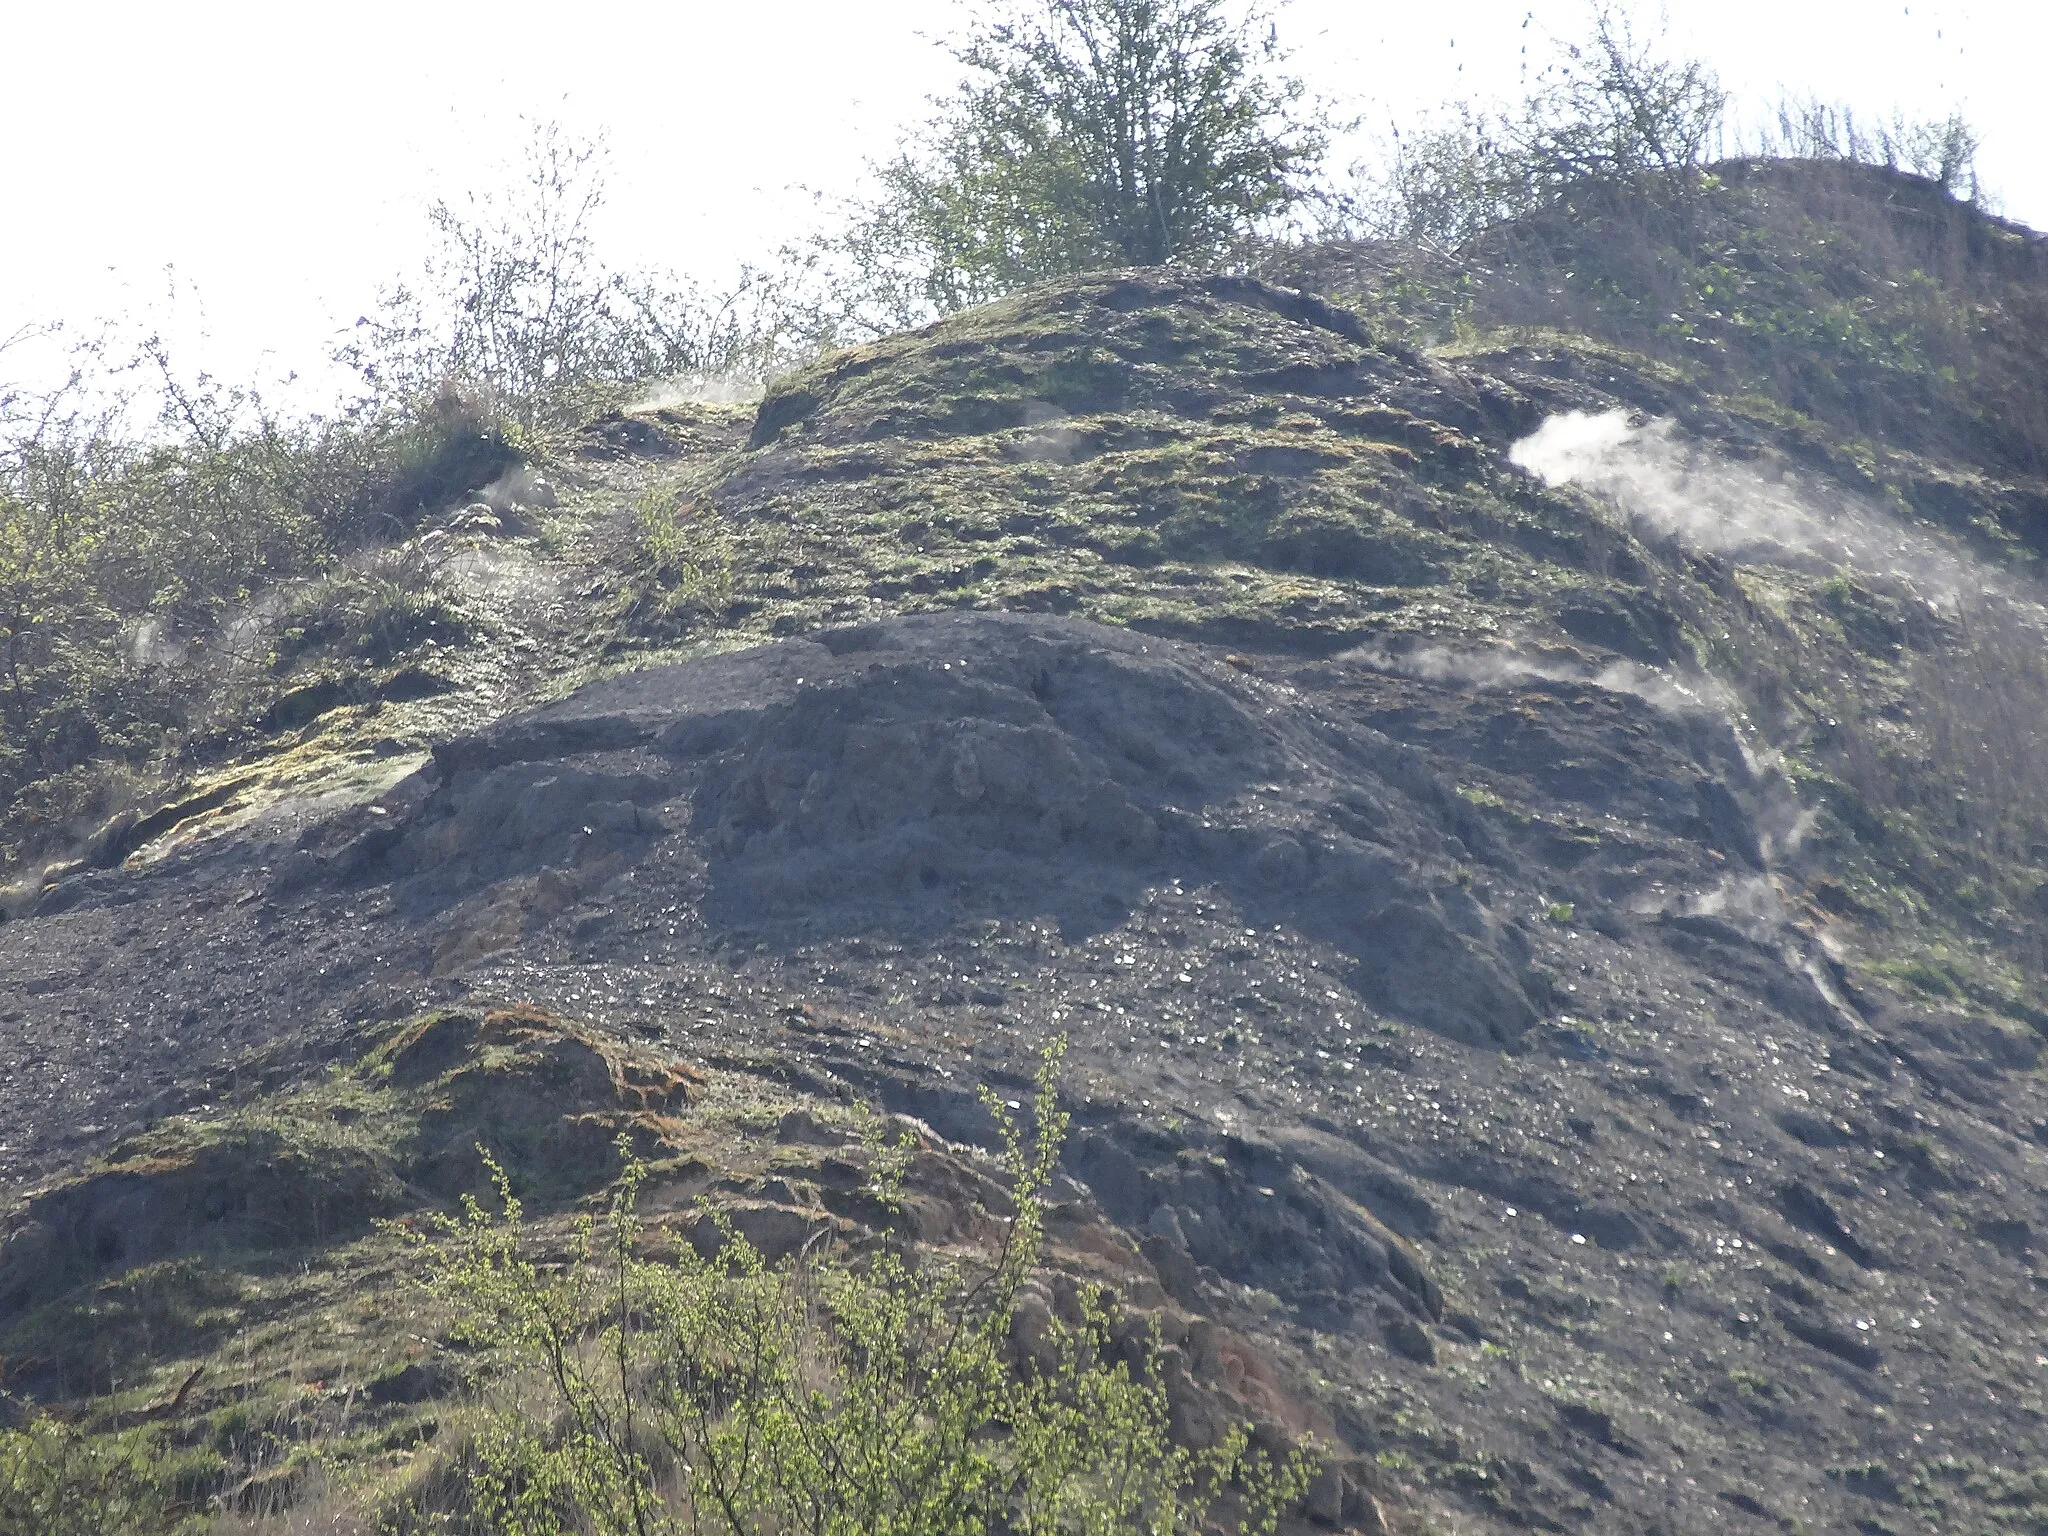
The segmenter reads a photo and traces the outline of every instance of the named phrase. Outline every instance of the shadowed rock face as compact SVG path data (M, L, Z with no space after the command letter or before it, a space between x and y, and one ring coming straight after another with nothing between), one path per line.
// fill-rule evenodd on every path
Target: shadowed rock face
M1150 884L1212 885L1351 955L1354 985L1380 1009L1474 1045L1511 1044L1537 1021L1543 990L1526 936L1456 884L1452 867L1465 851L1442 821L1448 791L1418 755L1358 721L1319 715L1294 688L1261 684L1194 648L1051 617L965 615L887 621L728 658L635 674L443 750L444 779L406 824L390 826L383 866L428 900L453 901L469 886L556 866L646 859L666 835L704 860L703 911L728 926L799 917L811 929L863 932L886 906L933 917L1013 920L1050 912L1070 934L1100 931L1128 913Z

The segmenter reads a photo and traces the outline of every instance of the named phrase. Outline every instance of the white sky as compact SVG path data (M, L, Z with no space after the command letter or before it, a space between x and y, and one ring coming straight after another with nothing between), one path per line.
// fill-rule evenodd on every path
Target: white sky
M604 236L614 264L663 266L716 281L810 224L806 187L841 192L958 73L934 43L961 15L953 0L656 0L583 7L518 0L356 0L343 4L0 0L0 339L24 323L131 315L168 328L189 363L232 378L271 379L313 365L383 283L416 265L430 201L500 180L525 139L521 117L552 118L612 145L611 196ZM2029 0L1668 0L1672 46L1708 59L1738 94L1759 102L1784 90L1847 101L1868 112L1937 116L1960 104L1985 137L1981 168L2006 214L2048 228L2048 130L2037 73L2048 52L2048 4ZM1538 58L1546 35L1580 36L1586 0L1532 0L1502 0L1292 0L1279 17L1296 68L1319 94L1383 124L1458 97L1513 94L1524 45Z

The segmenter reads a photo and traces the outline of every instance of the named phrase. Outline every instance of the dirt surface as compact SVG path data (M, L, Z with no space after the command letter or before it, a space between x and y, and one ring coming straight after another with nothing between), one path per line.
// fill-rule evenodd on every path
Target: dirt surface
M1542 489L1505 456L1542 411L1615 399L1515 355L1487 389L1426 359L1373 353L1356 323L1253 292L1144 284L993 319L938 361L954 369L1039 332L1153 349L1138 390L1084 377L1051 449L1020 456L1039 380L932 384L930 335L769 397L757 419L674 410L593 427L568 502L582 532L542 588L521 586L543 554L494 545L495 592L545 591L531 612L505 598L486 687L313 722L273 762L274 786L127 827L115 855L61 869L0 933L0 1193L75 1179L12 1217L20 1241L48 1242L55 1211L110 1209L74 1177L95 1156L131 1168L146 1141L327 1080L423 1009L522 1007L567 1024L609 1115L629 1056L694 1087L662 1111L684 1127L736 1092L776 1094L777 1138L862 1098L919 1119L962 1170L991 1136L977 1084L1022 1098L1044 1041L1070 1039L1072 1248L1174 1314L1188 1358L1281 1422L1326 1436L1350 1469L1315 1517L1330 1527L1637 1531L2033 1529L2043 1510L2048 1103L2027 1004L1978 984L1904 986L1882 946L1927 941L1931 897L1885 929L1872 892L1913 890L1898 855L1844 833L1839 785L1798 756L1812 700L1787 688L1769 733L1700 679L1745 634L1846 658L1851 631L1801 626L1809 598L1873 624L1906 601L1639 539L1580 495ZM655 491L726 519L730 606L665 637L597 634L619 593L600 556ZM1354 471L1405 491L1328 546L1357 564L1307 572L1286 518ZM1201 485L1150 554L1104 554L1095 535L1160 487L1152 452ZM759 1168L729 1187L770 1231L803 1231L811 1206ZM1285 354L1184 352L1238 382L1173 393L1175 329ZM1197 430L1256 518L1203 522L1227 497L1169 436ZM911 507L921 454L936 482L987 493L953 519ZM2033 929L1988 917L1948 931L1998 957ZM396 1153L363 1176L386 1210L424 1165ZM1949 642L1924 615L1885 656ZM954 557L990 529L987 574ZM1071 602L1046 599L1054 545ZM181 1251L153 1216L151 1255ZM810 495L817 524L777 523ZM1866 680L1906 690L1903 661Z
M1871 1504L1871 1485L1950 1455L2021 1461L2035 1433L2037 1287L2031 1251L2044 1175L2032 1038L1855 998L1760 868L1765 796L1724 728L1584 685L1470 690L1390 676L1348 659L1267 665L1067 619L965 615L889 622L618 677L439 747L431 761L371 803L304 827L280 817L0 931L12 990L9 1170L17 1189L146 1118L233 1096L237 1059L287 1038L310 1053L358 1020L461 994L534 1003L708 1062L768 1061L793 1078L828 1073L959 1140L988 1134L972 1085L1021 1080L1040 1041L1067 1033L1081 1121L1069 1167L1117 1221L1185 1258L1162 1269L1191 1306L1229 1316L1264 1296L1263 1336L1320 1394L1355 1449L1436 1459L1503 1519L1673 1528L1794 1518L1834 1528ZM1752 915L1709 915L1740 887Z

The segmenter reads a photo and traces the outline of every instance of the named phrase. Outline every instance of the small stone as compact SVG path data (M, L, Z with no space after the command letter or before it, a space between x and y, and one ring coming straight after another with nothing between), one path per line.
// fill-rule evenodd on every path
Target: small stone
M1382 1316L1382 1331L1389 1348L1403 1356L1424 1365L1435 1365L1437 1357L1435 1343L1426 1329L1412 1317L1399 1313L1390 1313Z
M1185 1237L1177 1214L1172 1206L1162 1204L1151 1215L1146 1224L1147 1232L1167 1239L1185 1248Z

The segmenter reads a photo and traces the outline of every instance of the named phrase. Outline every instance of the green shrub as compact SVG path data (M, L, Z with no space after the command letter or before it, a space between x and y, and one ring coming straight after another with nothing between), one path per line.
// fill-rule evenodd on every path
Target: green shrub
M1240 1425L1203 1452L1173 1444L1157 1345L1119 1357L1107 1293L1084 1293L1076 1319L1034 1313L1038 1332L1027 1363L1014 1364L1029 1282L1039 1268L1045 1201L1065 1123L1055 1104L1052 1056L1041 1071L1031 1145L992 1096L1015 1192L999 1256L988 1266L923 1258L886 1244L857 1267L814 1245L772 1267L730 1226L716 1255L646 1258L635 1207L647 1170L632 1164L604 1220L586 1219L561 1266L525 1258L520 1208L500 1170L498 1216L472 1202L435 1249L434 1289L465 1318L464 1335L505 1368L459 1470L468 1515L486 1529L529 1536L571 1529L623 1536L663 1532L949 1533L1195 1532L1232 1500L1240 1530L1267 1535L1308 1484L1308 1453L1273 1461ZM892 1202L901 1162L881 1157L877 1193Z
M856 335L886 333L1069 273L1169 263L1213 268L1256 231L1274 229L1307 199L1328 138L1320 119L1301 110L1303 87L1280 72L1278 46L1262 13L1212 0L1060 0L1050 5L998 3L950 44L966 75L898 155L871 168L876 195L854 206L840 233L817 241L806 254L822 265L817 331Z
M445 588L438 561L417 543L349 560L292 593L276 620L272 636L273 668L281 670L307 651L324 650L379 665L430 639L441 645L458 645L474 637L477 625Z
M626 576L614 607L617 625L631 633L655 639L676 639L698 622L723 613L735 593L735 543L724 520L670 496L653 492L636 503L632 543L625 553Z
M41 1415L14 1429L0 1430L0 1532L8 1536L156 1536L182 1529L203 1505L204 1495L219 1468L210 1454L171 1451L160 1431L140 1430L117 1434L91 1434Z
M308 499L331 545L344 549L398 539L412 533L424 518L500 478L523 460L510 432L478 398L446 386L417 407L388 408L329 438L308 480Z
M78 390L43 402L35 415L0 421L0 808L1 861L61 840L116 809L104 792L180 731L216 711L238 674L299 620L284 649L288 656L328 643L357 660L380 663L427 638L459 643L467 630L418 555L358 553L406 538L424 516L499 478L518 458L507 436L473 400L448 390L422 403L368 405L337 420L280 420L250 394L211 386L183 389L157 353L164 376L165 413L155 433L138 434L111 409L94 414ZM295 605L276 599L304 581Z

